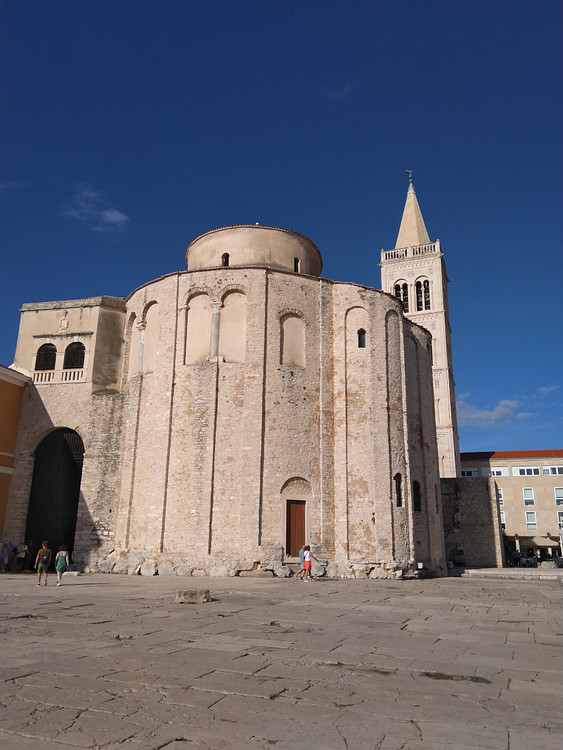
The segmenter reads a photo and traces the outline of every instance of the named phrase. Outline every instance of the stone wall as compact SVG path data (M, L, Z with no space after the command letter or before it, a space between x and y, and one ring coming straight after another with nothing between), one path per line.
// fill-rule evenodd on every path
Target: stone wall
M487 567L502 567L504 563L504 552L496 493L496 486L493 478L442 478L441 483L445 548L448 565L463 562L466 567L474 568Z
M306 502L305 533L317 556L327 562L316 571L341 576L399 576L416 570L419 563L439 576L445 569L440 505L437 501L438 467L432 393L430 334L404 318L399 301L374 289L264 268L229 267L167 275L136 290L122 309L102 317L94 332L96 359L107 351L109 367L96 366L98 392L92 394L92 383L53 383L29 389L19 439L19 471L11 503L14 537L24 528L35 447L49 430L65 425L77 431L84 441L85 451L74 558L92 571L229 575L260 570L287 576L290 571L286 548L286 501L292 497ZM186 357L190 336L198 334L189 324L190 299L205 294L210 321L195 350L208 347L209 355L199 362ZM234 291L238 295L236 315L229 318L229 337L242 336L237 344L221 346L221 316L225 299ZM283 353L283 322L288 315L295 317L287 362ZM50 307L48 324L60 326L61 312ZM413 483L420 485L420 507L413 507ZM36 309L33 331L46 329ZM21 341L20 351L28 351L30 342Z

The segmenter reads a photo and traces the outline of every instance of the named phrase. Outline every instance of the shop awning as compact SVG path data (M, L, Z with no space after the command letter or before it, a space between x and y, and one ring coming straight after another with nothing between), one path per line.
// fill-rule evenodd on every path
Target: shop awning
M534 537L520 541L520 548L555 548L559 547L559 541L551 538L539 536L534 536Z

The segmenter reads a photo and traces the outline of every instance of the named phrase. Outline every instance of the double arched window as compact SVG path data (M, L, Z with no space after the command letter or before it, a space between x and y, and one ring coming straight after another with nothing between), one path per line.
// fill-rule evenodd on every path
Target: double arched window
M414 286L414 295L413 310L417 312L430 310L431 306L430 283L428 279L419 279ZM396 298L401 301L405 312L409 313L409 286L405 281L399 280L394 284L393 291Z
M34 377L34 382L53 382L57 365L57 349L54 343L45 343L38 348L36 355L34 368L36 372L42 372L51 373L48 375ZM76 341L71 343L65 348L63 363L63 371L68 370L81 370L84 368L85 356L85 346L82 342ZM68 372L66 375L62 374L62 382L79 380L83 378L83 373L73 374Z

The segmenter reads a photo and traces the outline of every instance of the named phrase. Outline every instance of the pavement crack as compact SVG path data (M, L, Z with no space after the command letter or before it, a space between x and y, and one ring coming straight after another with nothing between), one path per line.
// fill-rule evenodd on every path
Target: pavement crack
M23 619L38 619L42 620L47 619L47 616L45 615L30 613L25 613L25 614L5 616L0 617L0 621L9 621Z
M349 746L345 736L344 735L341 730L340 727L337 726L335 727L341 738L343 742L346 749L347 750L349 750Z
M466 681L481 684L492 684L492 681L487 678L474 675L458 675L439 672L427 671L420 671L416 673L420 676L436 680Z
M423 734L421 728L415 719L411 719L410 722L416 729L419 735L419 740L423 742Z

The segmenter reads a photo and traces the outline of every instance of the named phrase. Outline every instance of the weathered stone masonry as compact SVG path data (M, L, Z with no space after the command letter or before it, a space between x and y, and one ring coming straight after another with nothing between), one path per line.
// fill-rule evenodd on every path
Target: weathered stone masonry
M309 542L331 575L402 575L420 564L440 575L445 571L438 461L432 392L431 334L405 318L400 301L374 288L320 279L320 251L303 235L268 227L246 226L216 230L195 240L187 250L188 271L165 276L136 290L126 301L109 298L24 306L15 365L32 371L37 343L56 331L64 311L77 341L90 331L88 364L82 382L36 382L26 399L19 445L20 462L10 503L11 534L17 537L25 530L32 453L48 431L63 426L76 431L84 440L85 455L73 558L93 570L226 575L259 568L286 576L296 555L289 538ZM89 310L86 332L82 308Z

